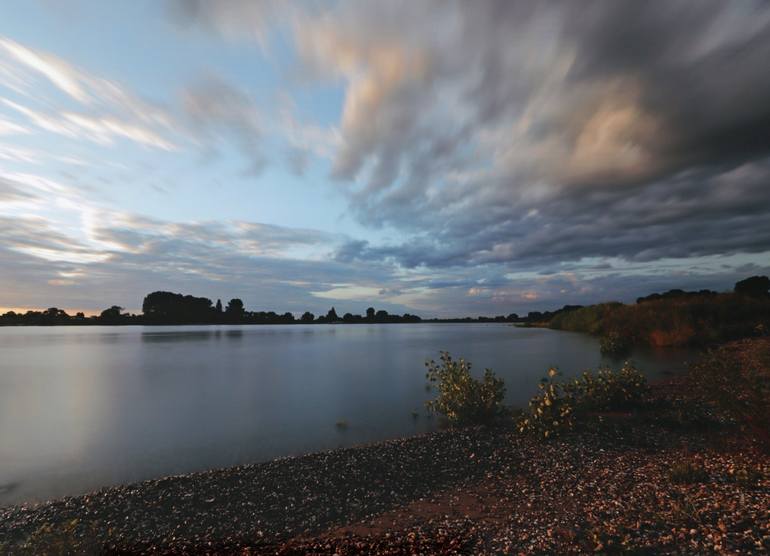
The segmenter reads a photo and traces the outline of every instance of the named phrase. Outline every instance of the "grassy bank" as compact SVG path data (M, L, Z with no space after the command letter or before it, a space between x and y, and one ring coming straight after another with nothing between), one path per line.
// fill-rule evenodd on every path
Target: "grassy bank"
M548 326L555 329L588 333L602 337L615 337L621 342L630 346L705 346L765 334L770 328L770 298L760 298L731 293L647 300L636 304L605 303L559 313L550 320Z

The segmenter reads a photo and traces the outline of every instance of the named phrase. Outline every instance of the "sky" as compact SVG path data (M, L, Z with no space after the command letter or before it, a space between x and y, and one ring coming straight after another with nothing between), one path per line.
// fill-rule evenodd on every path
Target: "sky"
M138 312L145 294L159 289L224 300L239 296L250 310L363 312L368 306L429 316L497 315L613 300L626 301L669 288L730 290L736 280L770 271L770 2L745 0L532 2L459 0L287 2L267 0L135 0L131 2L8 0L0 4L0 310L55 307L92 313L115 304Z

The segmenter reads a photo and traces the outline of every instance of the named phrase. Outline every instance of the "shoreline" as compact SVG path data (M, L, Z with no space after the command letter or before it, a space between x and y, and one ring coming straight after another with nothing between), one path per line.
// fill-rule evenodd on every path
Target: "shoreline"
M603 546L665 547L678 553L770 549L770 456L758 453L756 446L738 436L734 427L714 424L707 427L676 424L658 408L642 414L600 416L596 425L548 442L522 436L506 426L439 431L400 439L134 483L37 504L0 507L0 551L32 553L53 545L77 552L180 554L200 553L299 554L412 553L466 553L583 551ZM704 483L672 484L669 470L684 458L696 461L708 472ZM731 479L736 469L757 468L762 477L754 484L742 484ZM669 379L654 387L660 396L678 397L677 381ZM684 499L701 518L697 524L680 511Z

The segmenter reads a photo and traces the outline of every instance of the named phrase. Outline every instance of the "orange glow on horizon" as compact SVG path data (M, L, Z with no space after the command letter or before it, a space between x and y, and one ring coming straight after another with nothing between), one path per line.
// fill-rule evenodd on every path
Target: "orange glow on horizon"
M41 308L31 307L26 307L22 308L18 307L0 307L0 314L4 314L11 311L22 314L26 313L28 311L37 311L42 312L50 307ZM86 317L99 315L101 311L86 310L77 308L67 308L57 307L63 310L72 317L81 311Z

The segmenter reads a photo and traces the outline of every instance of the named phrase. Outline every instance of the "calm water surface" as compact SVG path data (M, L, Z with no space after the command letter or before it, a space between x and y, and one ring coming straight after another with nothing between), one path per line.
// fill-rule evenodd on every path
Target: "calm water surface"
M254 461L425 432L436 427L435 419L425 417L424 361L445 350L472 361L477 372L488 366L506 380L508 403L524 406L549 366L557 366L567 375L605 363L619 364L600 357L597 340L584 335L540 329L522 329L500 324L395 324L387 325L346 325L132 327L0 327L0 505L82 493L103 486ZM634 353L633 359L648 376L682 369L690 354L679 351ZM334 425L342 419L349 424L343 431Z

